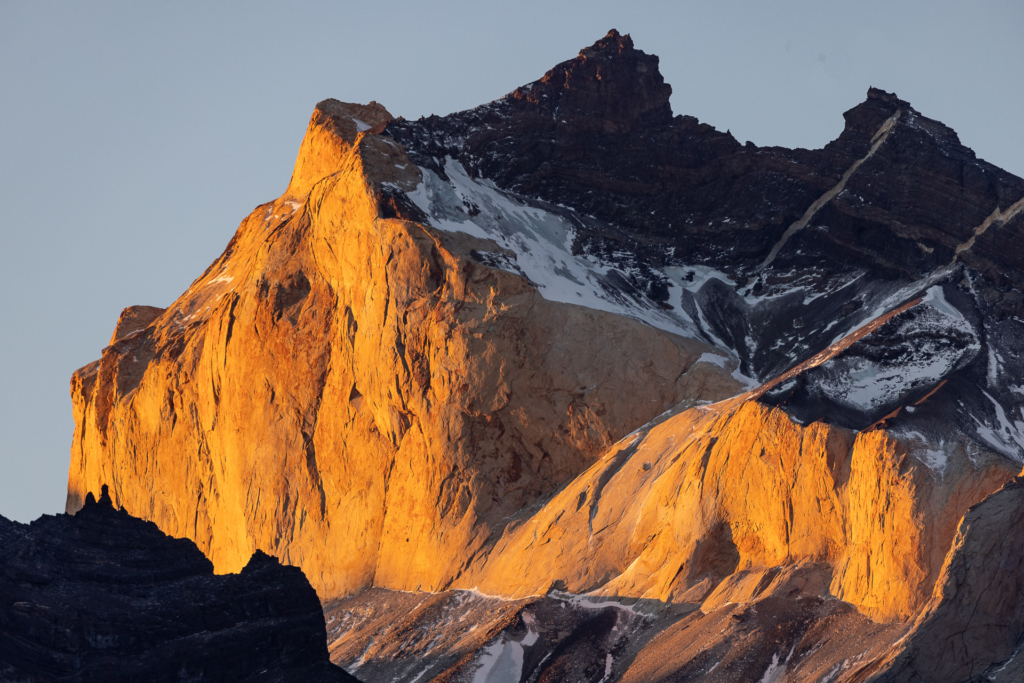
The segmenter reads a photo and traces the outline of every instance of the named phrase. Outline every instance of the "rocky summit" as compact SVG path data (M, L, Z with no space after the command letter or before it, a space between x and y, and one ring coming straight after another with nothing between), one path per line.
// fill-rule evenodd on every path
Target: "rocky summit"
M0 519L0 680L13 682L233 681L342 683L357 680L329 662L324 620L316 594L298 568L282 566L277 560L257 551L239 575L215 576L211 563L190 540L169 538L153 525L114 508L104 488L99 501L90 495L76 515L43 516L28 526Z
M1017 681L1024 677L1024 534L1015 522L1024 514L1024 246L1024 181L979 159L948 129L894 94L873 88L846 114L843 134L820 150L761 148L672 110L657 60L614 31L535 81L473 110L412 121L392 117L382 105L322 101L314 110L286 193L249 214L221 256L169 308L126 308L102 357L72 377L75 425L66 510L88 515L87 497L108 482L113 502L198 545L219 572L240 572L257 550L302 568L324 603L332 659L368 681L538 682L542 681L879 682Z

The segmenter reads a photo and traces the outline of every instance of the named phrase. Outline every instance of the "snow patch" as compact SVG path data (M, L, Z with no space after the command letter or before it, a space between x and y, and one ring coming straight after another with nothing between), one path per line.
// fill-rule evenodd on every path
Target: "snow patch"
M773 654L772 662L758 683L775 683L783 678L786 672L787 666L795 650L795 644L784 661L780 662L778 653Z
M994 388L998 386L998 378L999 372L1004 362L1001 356L995 348L990 340L988 346L987 379L989 386Z
M835 677L843 668L843 663L841 663L836 665L827 673L825 677L820 680L819 683L830 683Z
M553 301L580 305L633 318L660 329L691 338L698 336L696 326L680 308L664 309L632 287L628 272L583 254L572 254L576 230L569 220L557 214L529 205L502 191L489 181L470 177L461 164L449 157L443 167L449 183L429 169L421 169L423 180L415 190L407 193L410 200L428 216L431 225L441 230L465 233L477 238L491 240L515 255L515 269L533 283L544 298Z
M780 663L778 654L777 653L773 655L772 661L759 682L760 683L774 683L780 679L785 674L786 668L785 663Z
M708 363L725 369L729 358L724 356L709 352L704 352L696 362L701 363Z
M536 629L536 622L532 614L523 611L522 616L524 622L527 626L528 632L526 636L521 643L523 647L530 647L534 645L539 638L539 633Z
M410 683L417 683L425 674L429 672L432 666L428 666L415 677L416 678L411 679Z
M640 601L625 603L610 597L598 596L586 594L575 594L554 590L549 593L550 597L556 598L576 607L589 610L602 610L608 607L613 607L640 617L648 618L656 613L649 610L642 609Z
M902 439L912 446L910 453L932 470L942 474L947 466L949 447L945 440L941 440L936 444L932 443L924 434L915 430L897 428L894 432L898 438ZM912 407L907 407L907 411L911 411Z
M605 668L604 675L599 683L605 683L610 679L612 671L614 659L612 653L606 653Z
M868 411L892 404L914 390L935 384L955 368L976 355L981 346L974 329L959 311L947 302L940 286L932 286L920 304L904 314L905 319L894 318L888 325L898 325L895 343L891 345L891 352L881 357L845 353L821 365L823 371L819 383L824 393L838 403L852 408Z
M1021 453L1024 449L1024 420L1012 419L1008 416L1004 407L991 395L983 390L982 392L993 405L998 425L994 427L972 415L978 435L998 452L1020 462ZM1012 409L1020 412L1021 408Z
M912 295L926 288L932 288L936 283L950 275L953 270L953 266L944 266L937 269L923 278L900 287L883 299L872 311L862 318L859 324L854 325L851 329L857 329L864 323L876 319L902 304ZM848 333L844 332L832 340L829 345L837 343L846 337Z
M473 683L519 683L522 673L524 654L522 645L514 641L507 641L503 637L488 646L482 651L478 664L478 668L474 674Z
M212 279L207 282L207 285L214 284L219 282L230 283L234 280L234 276L231 276L226 274L222 274L217 277Z

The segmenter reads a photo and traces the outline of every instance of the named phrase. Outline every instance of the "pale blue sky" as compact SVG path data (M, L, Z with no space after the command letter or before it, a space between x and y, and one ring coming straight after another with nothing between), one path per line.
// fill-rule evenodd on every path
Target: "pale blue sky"
M820 147L842 131L842 112L861 101L870 85L896 92L923 113L951 125L981 157L1024 176L1024 1L992 2L547 2L169 3L127 2L56 3L0 1L0 460L0 514L24 521L62 509L73 426L67 385L72 371L99 356L124 305L168 305L220 253L247 212L284 191L312 107L322 98L381 102L395 115L443 114L486 102L538 77L614 28L631 33L638 48L660 56L662 72L674 89L672 108L761 145Z

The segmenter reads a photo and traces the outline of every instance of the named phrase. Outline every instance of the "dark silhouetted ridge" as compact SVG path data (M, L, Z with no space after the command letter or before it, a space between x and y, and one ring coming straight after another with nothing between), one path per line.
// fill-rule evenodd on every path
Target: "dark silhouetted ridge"
M214 575L212 564L190 540L167 537L153 524L114 508L105 485L98 501L91 492L77 515L44 516L26 526L0 517L0 680L63 681L352 681L356 680L329 662L324 621L318 597L299 568L283 565L258 550L240 575Z

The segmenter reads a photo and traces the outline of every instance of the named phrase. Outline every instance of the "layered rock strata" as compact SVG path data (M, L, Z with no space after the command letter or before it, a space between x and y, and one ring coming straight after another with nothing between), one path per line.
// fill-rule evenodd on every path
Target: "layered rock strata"
M403 676L427 680L941 680L1012 674L1021 632L1012 608L1019 573L1015 535L999 540L990 529L1015 511L1015 477L1024 462L1023 322L1018 232L1024 219L1024 181L977 159L948 128L880 89L846 113L843 135L820 151L760 148L671 111L657 61L615 31L533 83L474 110L414 121L392 118L382 106L323 101L315 110L286 193L248 216L221 257L169 309L128 308L102 358L72 378L76 429L69 480L68 512L108 480L113 498L172 534L192 537L220 571L238 571L257 548L303 568L340 623L332 635L333 656L376 682ZM420 615L385 623L391 601ZM579 611L578 594L599 602L601 617ZM998 570L981 559L998 554Z
M114 508L105 490L98 502L91 495L76 516L45 516L26 526L0 518L0 679L7 681L305 681L340 682L356 680L328 660L325 625L317 596L298 568L282 566L277 560L257 551L238 575L214 576L212 565L190 540L169 538L155 526Z

